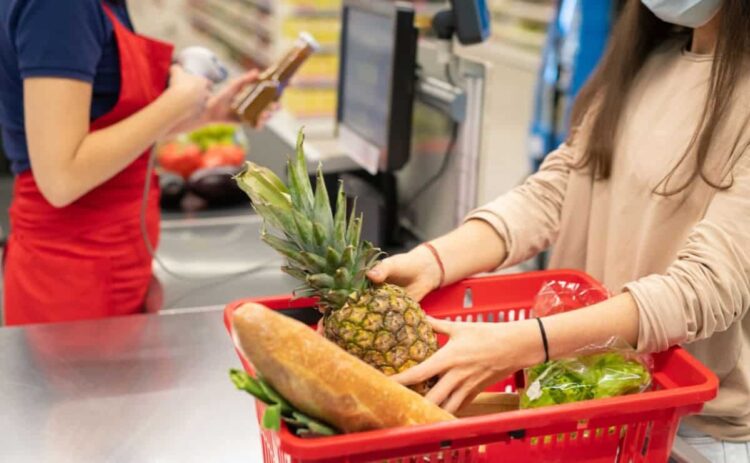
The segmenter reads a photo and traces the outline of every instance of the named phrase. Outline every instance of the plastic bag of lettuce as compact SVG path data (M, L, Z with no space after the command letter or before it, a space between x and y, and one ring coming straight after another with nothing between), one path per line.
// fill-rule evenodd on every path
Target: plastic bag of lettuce
M641 392L647 389L651 383L651 375L648 366L635 358L630 358L625 354L617 352L607 352L560 360L545 363L526 370L526 381L527 387L521 398L521 408L534 408L543 406L618 396Z
M574 358L551 361L525 370L525 381L527 386L521 397L520 404L521 408L531 408L625 395L642 392L650 387L652 365L650 356L637 354L628 344L618 338L614 338L604 345L589 347L581 351L581 355ZM594 304L608 298L607 291L589 287L578 282L552 281L544 285L538 294L532 311L534 316L541 317Z

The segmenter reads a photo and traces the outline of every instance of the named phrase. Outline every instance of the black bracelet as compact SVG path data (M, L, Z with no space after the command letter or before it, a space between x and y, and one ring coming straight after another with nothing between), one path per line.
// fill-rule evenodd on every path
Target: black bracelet
M538 323L543 343L545 358L544 363L547 363L549 360L549 356L548 341L545 329L543 324L541 318L536 318L536 319Z

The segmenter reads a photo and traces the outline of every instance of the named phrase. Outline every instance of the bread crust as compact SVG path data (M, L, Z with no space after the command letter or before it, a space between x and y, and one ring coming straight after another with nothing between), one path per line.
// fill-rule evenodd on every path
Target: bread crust
M439 422L455 419L455 417L406 387L399 385L379 371L335 345L302 323L255 303L247 303L238 308L233 314L232 325L235 344L260 375L291 403L303 412L327 422L344 432L353 432Z

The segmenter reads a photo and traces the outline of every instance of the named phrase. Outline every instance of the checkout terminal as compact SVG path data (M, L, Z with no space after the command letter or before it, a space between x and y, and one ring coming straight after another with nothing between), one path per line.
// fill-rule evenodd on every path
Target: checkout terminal
M455 146L459 124L464 120L466 100L464 92L448 73L447 82L428 77L422 73L418 61L418 32L415 26L415 12L413 4L404 2L345 0L343 4L337 115L337 135L340 149L360 167L359 171L340 173L332 181L342 180L349 195L358 198L358 207L367 218L363 232L365 238L384 248L403 246L406 235L401 219L406 197L399 188L398 172L406 166L420 134L420 119L439 117L448 121L439 129L449 140L443 157L447 159ZM480 43L489 36L489 14L485 0L469 2L453 0L450 8L438 13L433 20L433 29L438 41L444 44L447 71L454 37L464 44ZM423 187L432 186L433 178L422 179ZM426 188L415 191L419 196Z

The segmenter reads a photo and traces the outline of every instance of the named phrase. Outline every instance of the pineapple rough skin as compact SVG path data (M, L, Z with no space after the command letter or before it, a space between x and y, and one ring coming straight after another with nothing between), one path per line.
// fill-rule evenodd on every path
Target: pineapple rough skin
M325 336L347 351L388 375L399 373L420 363L437 350L437 340L419 304L409 297L401 287L385 284L365 293L357 299L351 301L339 310L330 310L325 317ZM433 384L423 383L413 387L418 393L425 394Z

